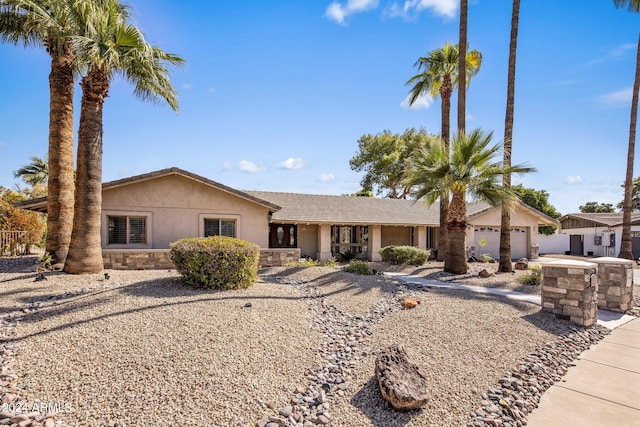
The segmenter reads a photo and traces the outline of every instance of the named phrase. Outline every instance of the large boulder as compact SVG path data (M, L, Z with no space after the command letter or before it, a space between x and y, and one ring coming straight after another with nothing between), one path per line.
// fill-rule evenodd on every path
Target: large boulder
M418 366L409 360L408 356L403 347L395 344L382 350L376 358L375 367L375 373L383 398L389 402L395 408L401 410L408 410L420 408L425 405L428 400L427 391L427 380L425 375L419 370Z
M521 258L516 262L514 268L517 270L527 270L528 268L528 259L526 258Z

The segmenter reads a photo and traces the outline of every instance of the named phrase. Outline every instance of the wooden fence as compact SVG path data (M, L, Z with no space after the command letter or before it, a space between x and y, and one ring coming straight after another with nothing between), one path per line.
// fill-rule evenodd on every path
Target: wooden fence
M44 255L45 249L37 246L28 240L28 231L16 231L0 230L0 256Z

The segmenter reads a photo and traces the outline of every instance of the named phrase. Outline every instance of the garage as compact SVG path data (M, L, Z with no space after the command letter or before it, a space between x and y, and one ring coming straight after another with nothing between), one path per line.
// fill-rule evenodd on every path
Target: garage
M480 257L484 254L488 254L495 260L499 260L500 234L500 227L476 226L474 230L474 240L473 244L475 245L476 257ZM513 259L528 258L528 227L511 227L511 255ZM487 242L484 247L479 243L483 240Z

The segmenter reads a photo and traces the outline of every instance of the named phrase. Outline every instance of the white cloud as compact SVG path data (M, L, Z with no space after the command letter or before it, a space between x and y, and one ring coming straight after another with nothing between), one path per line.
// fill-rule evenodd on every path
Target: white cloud
M393 17L401 17L407 19L413 18L417 14L426 9L430 9L434 14L451 19L456 17L456 12L459 4L458 0L406 0L401 7L398 3L394 3L385 10L387 14Z
M233 166L228 162L224 162L222 168L223 171L228 171L233 169Z
M635 44L623 44L608 52L604 55L587 62L587 65L594 65L610 61L611 60L625 55L628 51L637 49Z
M217 92L216 91L214 87L209 87L208 90L208 92L213 94L213 93Z
M632 87L630 87L625 89L617 91L602 95L598 99L603 103L609 105L630 105L632 98Z
M378 4L378 0L347 0L347 2L343 4L334 1L328 6L325 12L325 17L339 24L344 25L345 23L345 19L350 15L377 8Z
M330 174L322 174L318 177L318 181L321 182L325 183L327 182L331 182L335 181L335 177L333 174L329 173Z
M281 169L293 170L294 169L301 169L305 167L306 165L305 161L301 158L295 158L289 157L289 158L279 164L278 167Z
M423 96L419 96L413 105L409 105L409 101L410 95L407 96L400 104L401 107L405 109L412 109L416 110L427 109L433 104L434 100L429 95Z
M188 90L192 88L194 86L190 83L182 83L181 86L183 89Z
M576 184L582 182L582 180L581 176L577 175L575 176L567 176L565 179L565 183L569 184L570 185Z
M255 173L260 172L265 170L267 169L263 165L259 165L253 162L246 160L240 160L237 165L239 170L244 171L242 172Z

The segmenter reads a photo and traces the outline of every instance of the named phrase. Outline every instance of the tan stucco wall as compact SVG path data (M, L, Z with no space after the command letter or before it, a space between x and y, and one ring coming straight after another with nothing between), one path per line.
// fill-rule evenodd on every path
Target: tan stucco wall
M318 250L318 225L304 225L298 224L297 228L298 238L298 247L300 248L301 256L309 256L313 258L315 257Z
M521 208L516 207L511 213L511 228L520 228L529 227L529 243L532 245L538 245L538 218ZM469 220L469 224L476 226L487 226L500 227L501 221L501 210L499 209L493 209L481 215L479 215Z
M106 215L125 215L129 212L133 212L137 215L144 214L150 215L147 225L149 246L141 246L151 249L161 249L168 248L170 243L184 237L199 237L203 235L203 227L204 217L236 219L236 237L253 242L264 248L268 248L268 208L193 180L180 176L172 175L110 189L103 190L102 213L103 223L102 248L118 248L113 245L107 245Z

